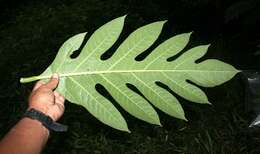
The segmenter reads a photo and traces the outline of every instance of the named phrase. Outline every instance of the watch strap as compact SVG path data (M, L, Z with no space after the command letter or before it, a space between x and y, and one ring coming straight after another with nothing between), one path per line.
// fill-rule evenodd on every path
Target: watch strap
M43 126L45 126L48 130L58 132L66 132L68 130L68 126L58 123L52 120L52 118L47 115L46 115L40 111L37 110L33 108L31 109L26 111L24 115L24 117L26 117L37 120L41 122Z

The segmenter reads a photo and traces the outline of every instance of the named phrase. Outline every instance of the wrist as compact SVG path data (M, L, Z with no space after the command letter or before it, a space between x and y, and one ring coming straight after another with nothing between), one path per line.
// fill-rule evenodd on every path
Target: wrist
M33 128L37 128L37 130L40 130L42 132L43 136L48 138L50 133L50 131L44 126L43 126L41 122L35 119L32 119L27 117L23 117L21 120L21 122L25 122L28 127L29 128L25 131L32 129Z

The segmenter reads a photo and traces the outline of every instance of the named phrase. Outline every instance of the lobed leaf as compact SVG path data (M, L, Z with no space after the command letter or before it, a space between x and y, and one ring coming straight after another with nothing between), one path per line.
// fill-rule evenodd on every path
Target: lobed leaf
M102 95L96 89L96 85L101 84L124 110L137 118L152 124L161 125L158 115L154 109L153 106L174 117L181 119L186 120L184 112L178 100L164 88L155 84L158 82L165 84L174 92L185 99L196 103L209 104L208 98L202 90L192 83L205 87L211 87L219 85L231 79L239 71L230 65L215 59L211 59L196 63L207 51L209 45L203 45L192 48L181 55L176 59L172 61L167 61L167 59L176 55L182 51L188 43L191 33L181 34L170 38L158 46L143 61L136 61L135 58L150 47L158 38L162 30L165 21L155 22L144 26L136 30L128 36L115 52L113 56L106 60L101 60L101 55L107 51L117 40L123 28L125 16L114 19L107 23L95 31L86 43L78 57L72 59L70 56L75 51L79 49L84 39L86 33L77 34L66 41L61 47L53 63L40 75L27 78L22 78L20 82L27 82L39 79L48 79L53 73L58 72L61 77L59 85L57 89L66 99L73 103L84 106L90 113L102 122L116 129L129 132L125 119L110 101ZM140 93L138 93L129 88L128 84L135 86Z

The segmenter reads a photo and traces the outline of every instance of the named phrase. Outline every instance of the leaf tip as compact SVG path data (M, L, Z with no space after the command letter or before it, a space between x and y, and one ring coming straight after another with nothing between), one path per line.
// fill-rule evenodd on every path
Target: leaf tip
M186 122L188 122L188 120L184 115L183 120Z
M243 70L239 70L235 68L236 70L235 69L236 73L235 71L236 74L239 73L243 72Z
M158 21L158 23L162 25L162 26L169 20L161 20L163 21Z
M123 124L118 127L112 127L121 131L123 131L128 133L132 133L131 132L129 129L127 124L123 118L124 122L122 123Z
M212 103L208 101L204 104L212 105Z
M132 132L128 129L124 131L128 132L126 133L130 133Z
M127 127L119 129L119 130L123 131L127 133L131 133L131 131L127 128L129 127Z
M121 18L122 20L126 20L124 19L126 18L128 14L126 14L118 18Z
M193 31L186 33L189 37L193 34Z
M164 23L162 24L164 24L169 20L164 20L160 22Z
M87 33L88 32L83 32L79 34L82 35L85 37L85 36Z
M163 26L168 20L163 20L161 21L157 21L147 25L156 25L160 27L161 29Z
M162 20L164 21L159 21L149 24L151 26L155 26L157 30L157 32L161 33L159 32L161 32L164 25L167 21L168 20Z
M213 105L209 102L209 101L207 97L205 97L205 98L199 101L198 103L203 104Z
M211 44L207 44L206 43L205 48L209 48Z

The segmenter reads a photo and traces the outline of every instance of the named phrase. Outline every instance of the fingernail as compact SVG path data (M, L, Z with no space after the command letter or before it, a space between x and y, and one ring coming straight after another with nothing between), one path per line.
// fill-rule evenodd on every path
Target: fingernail
M54 73L52 77L58 79L59 77L57 73Z

